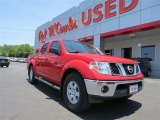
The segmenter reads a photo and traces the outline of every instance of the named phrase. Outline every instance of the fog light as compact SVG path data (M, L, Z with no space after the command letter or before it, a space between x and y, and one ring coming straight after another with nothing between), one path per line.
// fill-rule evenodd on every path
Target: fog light
M101 92L105 94L106 94L109 90L108 86L104 86L101 88Z

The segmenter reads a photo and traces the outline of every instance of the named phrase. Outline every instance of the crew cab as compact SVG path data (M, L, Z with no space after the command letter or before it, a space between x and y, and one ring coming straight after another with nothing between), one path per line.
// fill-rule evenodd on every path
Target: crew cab
M91 103L96 103L101 102L108 99L126 99L130 97L134 94L142 90L143 86L143 75L140 70L139 66L137 62L132 60L118 57L108 56L104 54L98 49L91 45L86 43L76 41L60 39L55 39L44 43L38 51L37 54L29 58L27 63L28 73L29 78L28 79L28 83L35 84L39 80L57 89L62 93L65 105L70 110L74 112L83 112L88 109L91 105Z

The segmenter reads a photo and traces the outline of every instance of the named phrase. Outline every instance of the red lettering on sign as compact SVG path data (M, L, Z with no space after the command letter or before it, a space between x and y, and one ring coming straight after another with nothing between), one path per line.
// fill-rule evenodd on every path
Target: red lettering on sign
M97 16L99 17L93 19L94 24L95 23L101 21L103 17L103 15L102 11L98 10L103 7L103 4L99 4L94 8L93 13Z
M125 6L125 0L119 0L119 13L122 14L131 10L136 7L134 6L137 6L138 2L138 0L132 0L130 4L131 5Z
M47 34L47 33L49 33L49 37L55 36L57 33L58 35L61 34L74 30L72 29L76 29L78 26L78 24L77 19L76 21L73 17L69 17L68 24L67 24L63 26L61 23L62 22L59 22L55 23L48 27L49 28L44 30L45 31L40 31L39 34L39 40L40 42L44 42L46 38ZM48 32L46 31L48 30Z
M55 24L55 28L56 32L58 35L61 34L59 30L60 26L61 28L61 24L62 23L58 22L56 23Z
M116 2L116 0L109 0L105 2L105 18L111 18L111 17L116 16L116 11L113 11L114 9L116 9L116 5L115 2ZM113 4L114 3L114 4ZM111 12L112 11L112 12Z
M44 31L40 31L38 37L39 37L39 41L42 43L44 43L46 39L47 34L47 30L45 29Z
M53 25L48 28L49 30L49 36L51 37L55 35L55 30L54 32L55 26Z
M86 12L84 10L82 13L82 24L85 26L87 26L91 23L92 19L92 9L88 9L88 16L86 21Z
M57 34L62 34L70 31L77 28L78 26L78 22L77 21L72 18L74 17L70 17L68 22L69 23L63 26L62 25L60 22L57 22L55 25L55 30Z
M116 0L108 0L105 2L105 6L104 15L103 14L102 10L98 10L103 7L103 4L99 4L94 7L92 12L92 8L88 9L88 18L86 14L87 14L86 11L83 11L82 14L82 18L81 20L83 25L86 26L90 25L92 21L92 15L98 16L96 17L98 18L94 18L93 21L95 23L100 21L104 18L102 17L105 16L106 19L116 16L118 12L119 13L122 14L126 12L130 11L136 7L138 3L138 0L131 0L131 3L130 4L126 6L126 1L124 0L119 0L119 11L115 11L117 10L116 7L118 7L116 4Z
M126 5L126 0L119 0L119 8L118 10L120 11L117 11L116 7L118 7L116 4L116 0L109 0L105 1L105 4L101 3L96 5L93 9L91 8L90 7L87 11L83 11L82 14L81 19L82 25L87 26L91 24L91 22L96 23L102 20L104 16L107 19L113 17L117 15L117 13L122 14L126 12L130 11L136 7L139 1L140 0L129 0L131 1L130 3ZM57 34L61 34L72 31L72 30L77 29L78 25L78 21L76 20L71 16L72 17L69 17L68 23L66 25L62 25L62 23L61 22L57 22L48 27L48 29L43 30L39 32L39 37L38 35L39 41L43 42L45 41L47 36L51 37L56 35ZM103 11L99 9L103 8L104 6L104 13L103 15ZM93 19L92 16L95 16Z
M73 19L73 17L70 17L69 20L68 24L60 27L60 32L61 34L72 30L77 28L78 26L78 22Z

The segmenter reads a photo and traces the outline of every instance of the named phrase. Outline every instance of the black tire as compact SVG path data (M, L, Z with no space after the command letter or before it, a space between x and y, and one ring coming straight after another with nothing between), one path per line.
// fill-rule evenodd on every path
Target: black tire
M5 66L8 68L9 66L10 65Z
M78 74L76 73L70 73L66 78L63 85L63 98L67 109L71 110L70 111L79 113L80 112L84 112L89 109L89 108L91 104L89 103L88 96L85 85L83 78ZM71 92L74 94L79 93L79 98L78 96L74 95L73 96L76 96L76 100L74 101L72 96L72 98L72 100L69 100L69 96L71 99L70 95L71 97L71 94L69 94L67 96L67 92L69 93L69 90L70 90L73 91L74 87L72 90L70 89L69 89L70 87L73 83L74 86L77 86L75 90L76 93ZM75 102L76 101L78 102ZM73 103L74 102L76 103Z
M35 84L37 81L37 79L35 79L35 74L34 73L33 66L30 66L28 70L28 82L32 84Z

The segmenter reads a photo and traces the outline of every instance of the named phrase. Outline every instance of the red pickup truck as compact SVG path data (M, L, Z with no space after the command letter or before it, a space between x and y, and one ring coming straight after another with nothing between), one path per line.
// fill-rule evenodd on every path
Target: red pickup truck
M139 66L137 62L132 60L118 57L108 56L102 53L101 51L89 44L76 41L59 39L57 39L44 43L38 51L37 55L30 57L27 64L28 70L28 77L29 75L28 83L35 84L39 80L57 89L62 93L65 104L68 109L74 112L81 112L86 110L90 107L91 103L96 103L101 102L105 100L113 98L126 99L130 97L134 94L142 90L143 84L143 75L140 70Z

